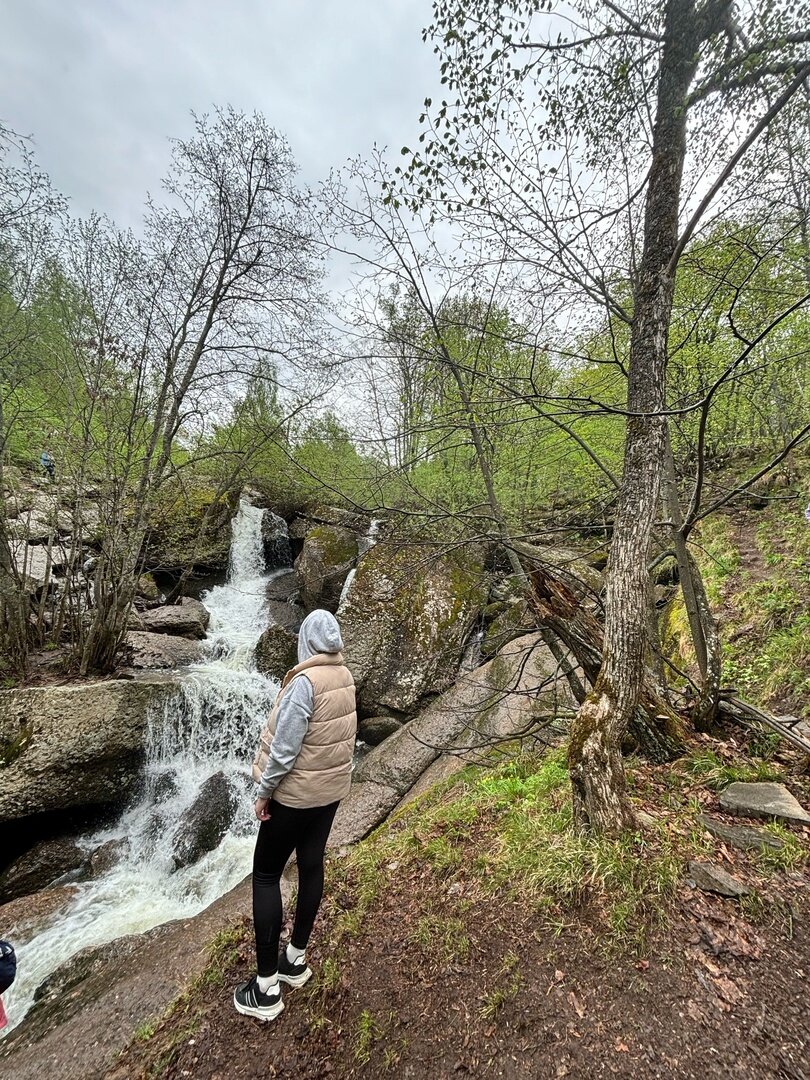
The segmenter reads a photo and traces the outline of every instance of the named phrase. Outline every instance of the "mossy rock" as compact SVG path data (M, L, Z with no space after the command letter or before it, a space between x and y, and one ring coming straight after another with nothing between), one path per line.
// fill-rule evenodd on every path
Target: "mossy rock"
M289 669L297 664L297 635L283 626L274 623L264 631L255 647L255 663L258 671L280 681Z
M161 492L149 515L150 531L147 538L147 570L179 572L189 567L214 570L227 569L231 543L231 520L236 508L235 498L218 492L215 486L200 482L181 488L177 486L168 487Z
M439 555L434 547L415 543L398 547L394 542L380 542L361 559L354 582L340 613L348 665L358 685L359 708L363 717L389 713L405 717L417 709L421 702L447 689L454 681L466 642L486 600L489 584L484 568L484 553L478 546Z
M523 599L517 598L510 601L498 602L488 605L484 610L485 629L481 642L481 656L486 659L491 659L508 643L525 634L534 627L535 621L532 617L527 602Z
M337 610L344 583L359 554L357 534L347 529L321 523L307 532L303 548L294 565L301 583L301 597L304 605L309 611L320 606L333 612Z

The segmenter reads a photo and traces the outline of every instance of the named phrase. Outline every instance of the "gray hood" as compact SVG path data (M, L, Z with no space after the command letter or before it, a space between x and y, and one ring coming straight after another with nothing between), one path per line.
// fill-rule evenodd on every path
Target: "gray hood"
M301 663L316 654L328 654L341 652L344 646L339 625L334 615L324 609L317 609L309 614L304 620L299 631L298 640L298 662Z

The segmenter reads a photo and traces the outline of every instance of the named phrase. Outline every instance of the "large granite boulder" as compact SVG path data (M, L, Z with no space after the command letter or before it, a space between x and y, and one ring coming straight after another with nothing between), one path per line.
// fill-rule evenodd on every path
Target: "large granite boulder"
M269 601L273 601L296 604L300 593L300 584L297 574L292 568L278 573L269 578L266 587L266 596Z
M0 692L0 765L0 823L22 819L30 815L73 807L116 803L131 793L138 779L151 707L162 702L174 689L170 683L142 680L111 680L85 684L26 688Z
M337 610L344 584L359 554L357 534L347 529L329 525L318 525L307 532L302 551L294 564L301 584L301 598L305 609L324 608L333 612Z
M297 636L282 625L275 624L267 628L262 634L255 648L255 660L257 671L280 681L289 669L297 664Z
M196 863L205 854L216 849L231 824L237 805L238 794L222 771L211 776L203 783L195 800L181 818L174 834L172 843L174 864L176 869Z
M189 567L211 571L228 569L231 544L231 520L236 509L236 496L221 493L215 484L201 478L191 482L166 484L162 489L159 498L150 512L146 551L146 571L181 572Z
M178 637L174 637L164 633L155 633L138 630L130 630L125 636L121 652L121 666L137 669L173 669L202 661L204 654L203 647L199 641Z
M548 723L548 718L573 709L574 705L567 682L557 676L558 664L537 633L510 642L493 660L457 679L453 686L425 708L418 716L369 752L355 770L357 781L370 781L393 789L404 795L432 763L444 753L474 760L491 745L537 728L538 736L552 742L559 738L565 723Z
M488 594L482 551L468 548L448 554L437 554L435 549L421 545L397 546L390 542L379 542L362 558L339 615L346 648L346 660L358 687L358 700L361 716L393 715L402 718L415 712L423 701L448 689L454 682L465 646Z
M142 612L139 617L142 628L149 633L164 634L199 640L205 637L210 618L209 612L200 601L190 597L183 597L179 603L159 606Z
M271 623L280 625L293 634L297 634L306 613L299 605L280 601L268 600L265 610L269 616Z

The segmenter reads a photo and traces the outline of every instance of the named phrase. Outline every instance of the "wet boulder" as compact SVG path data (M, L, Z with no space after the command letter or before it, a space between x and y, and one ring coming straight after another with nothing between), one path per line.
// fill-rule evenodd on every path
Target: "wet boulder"
M164 634L199 640L205 637L210 618L209 612L200 601L190 597L183 597L179 603L152 608L140 614L140 621L143 630L150 633Z
M36 893L23 896L4 904L0 905L0 924L4 938L11 941L18 947L26 944L48 925L53 923L60 913L74 897L78 889L77 884L65 884L52 887Z
M125 858L130 848L130 842L127 837L111 839L102 844L92 852L89 862L90 876L95 879L106 873Z
M298 577L293 569L273 575L269 580L266 587L266 596L269 601L283 602L292 604L297 603L300 587Z
M88 855L71 837L58 837L40 842L23 855L12 862L0 875L0 903L6 903L44 889L66 874L73 872L83 873L88 867Z
M341 527L322 524L307 531L302 550L296 561L295 566L301 585L301 598L305 609L325 608L333 613L337 610L344 584L359 554L358 539L354 532Z
M391 716L375 716L362 719L359 724L359 737L370 746L376 746L400 730L403 722Z
M297 635L278 623L267 628L260 637L255 648L255 659L257 670L262 673L280 681L289 669L297 664Z
M266 568L272 570L291 566L293 562L287 525L285 521L271 510L265 509L262 516L261 527L262 542Z
M357 683L360 716L392 715L403 719L417 711L421 703L448 689L454 683L465 646L488 594L483 552L475 547L439 555L433 547L416 544L402 546L386 541L378 543L360 561L355 578L341 608L341 626L346 648L346 661Z
M286 603L280 601L268 600L266 610L272 623L280 625L293 634L297 634L306 613L298 604Z
M121 803L133 792L139 780L151 709L160 708L176 688L166 680L106 680L83 684L22 688L0 692L0 823L19 820L35 814L79 807Z
M154 633L141 630L129 630L125 636L121 653L121 666L137 669L160 669L181 667L201 661L204 655L203 648L199 641L176 637L163 633Z
M237 793L223 772L218 772L206 780L201 787L197 796L181 819L172 839L173 858L176 869L195 864L208 852L215 850L229 829L237 806Z
M159 805L168 801L176 794L179 788L177 773L173 770L166 770L150 777L148 784L149 795L154 803Z

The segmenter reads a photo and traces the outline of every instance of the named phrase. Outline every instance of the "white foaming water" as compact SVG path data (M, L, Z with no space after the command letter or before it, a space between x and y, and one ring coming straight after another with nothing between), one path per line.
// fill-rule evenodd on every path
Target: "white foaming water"
M64 962L84 947L102 944L127 934L141 933L167 921L194 916L242 880L250 870L255 831L249 769L260 729L279 685L252 669L252 648L267 624L265 592L271 574L265 572L261 531L262 511L243 501L232 523L232 545L228 581L205 594L204 602L211 614L207 643L210 659L183 670L175 693L150 715L143 794L112 827L82 839L89 851L108 841L121 842L120 859L97 879L79 884L77 894L65 909L32 940L18 949L18 978L5 998L9 1021L7 1032L20 1023L31 1007L37 987ZM234 792L237 811L219 846L192 865L175 870L173 835L207 779L221 772Z
M371 522L365 537L361 539L358 545L359 554L362 558L377 542L381 521L374 518ZM349 572L344 583L339 599L338 608L338 615L339 615L353 583L357 572L356 568L352 568Z

